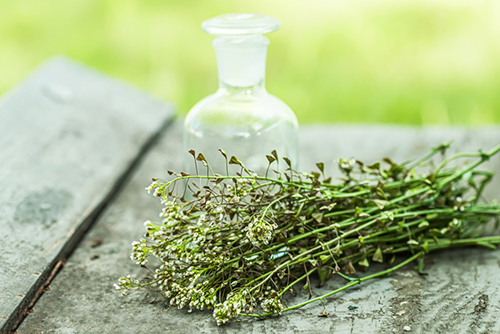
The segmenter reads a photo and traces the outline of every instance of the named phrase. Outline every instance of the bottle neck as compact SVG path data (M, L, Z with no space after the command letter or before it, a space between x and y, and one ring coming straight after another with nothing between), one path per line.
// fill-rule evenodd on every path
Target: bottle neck
M218 69L219 83L219 89L230 94L257 94L265 91L265 76L267 49L269 42L267 38L261 35L250 35L246 36L229 36L217 37L213 43L216 53Z

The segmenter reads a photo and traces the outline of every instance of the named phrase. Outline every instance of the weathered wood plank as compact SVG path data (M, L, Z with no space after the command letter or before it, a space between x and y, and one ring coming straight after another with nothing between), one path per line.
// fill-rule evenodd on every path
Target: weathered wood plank
M171 108L125 84L63 58L56 58L47 62L16 89L3 98L0 104L0 318L0 332L8 332L22 319L23 313L43 290L45 283L58 269L102 208L130 172L131 168L173 116Z
M145 275L145 270L137 267L129 258L130 242L143 235L142 221L156 216L159 208L158 202L143 190L153 176L164 176L167 169L179 170L182 145L178 141L182 131L178 125L168 132L148 155L130 182L109 207L69 260L67 264L54 280L49 291L44 294L20 328L20 333L79 333L96 332L119 333L318 333L403 333L403 326L410 326L413 333L441 332L468 332L471 325L471 332L500 332L500 327L496 321L500 299L500 286L492 283L500 280L500 252L478 249L461 250L431 255L427 269L431 276L421 277L410 267L389 277L362 284L325 301L329 318L316 317L324 309L320 302L271 320L234 322L226 326L217 327L209 312L194 312L190 315L184 310L165 310L162 297L145 290L124 298L112 286L120 276L127 274ZM324 161L330 172L335 169L333 161L336 157L356 157L370 162L388 154L399 161L420 154L446 140L455 139L455 149L468 150L487 149L500 142L500 128L495 127L472 130L460 129L375 126L314 126L301 129L301 169L312 170L316 161ZM479 313L474 311L482 293L489 295L489 306ZM500 177L492 186L491 196L500 197ZM493 170L500 170L500 157L495 157L488 167ZM340 281L330 280L322 291L339 285ZM455 312L460 312L451 320L447 317ZM351 305L360 307L354 311L347 308ZM307 298L304 294L291 302Z

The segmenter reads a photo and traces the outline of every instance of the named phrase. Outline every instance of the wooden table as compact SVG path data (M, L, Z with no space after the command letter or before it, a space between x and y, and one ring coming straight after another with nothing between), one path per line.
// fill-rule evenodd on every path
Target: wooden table
M181 170L182 145L181 122L171 123L173 113L169 107L122 83L63 59L56 59L47 63L12 93L7 95L0 106L0 227L0 333L8 332L18 326L18 333L296 333L402 333L409 329L413 333L500 333L500 252L480 249L453 250L429 256L427 262L428 277L419 276L410 266L388 277L364 283L326 301L327 318L317 316L323 309L322 304L314 304L273 319L235 322L218 328L209 311L189 314L184 310L165 309L163 298L150 291L142 291L125 298L112 287L119 277L127 274L140 275L145 272L129 259L130 243L143 235L142 222L157 215L160 203L144 191L152 176L165 176L166 169ZM453 150L489 149L500 142L500 127L465 128L415 127L376 125L340 125L310 126L300 129L301 170L312 170L316 161L324 161L330 174L335 170L334 160L340 157L354 157L366 161L374 161L386 156L402 160L416 156L444 141L454 139ZM495 179L486 196L500 198L500 179ZM500 170L500 158L496 157L486 165L489 170ZM317 294L334 287L340 283L331 279ZM349 306L359 307L350 311Z

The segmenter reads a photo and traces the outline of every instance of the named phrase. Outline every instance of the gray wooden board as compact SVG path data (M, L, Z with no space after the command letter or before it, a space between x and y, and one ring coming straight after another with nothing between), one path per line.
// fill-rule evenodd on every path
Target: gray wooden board
M153 176L165 177L167 169L180 170L182 147L180 140L181 128L179 124L165 135L148 155L124 190L116 197L52 283L49 291L45 292L19 329L19 333L286 333L402 333L405 326L410 326L412 333L499 333L500 325L497 321L500 310L500 252L481 249L453 250L428 256L427 277L419 276L410 266L388 277L364 283L328 299L324 304L330 316L326 318L316 316L324 309L320 302L264 321L244 319L218 328L209 311L188 313L184 310L165 310L163 298L150 291L141 291L125 298L112 286L120 276L128 274L141 276L147 273L129 259L130 243L144 235L142 221L156 217L160 206L157 200L143 190ZM352 157L372 161L388 156L403 160L423 154L429 148L449 139L455 139L454 149L475 151L480 148L490 148L500 142L500 128L494 127L471 130L455 128L420 128L410 127L349 125L345 126L304 126L301 131L301 170L312 170L316 161L325 161L331 173L335 168L333 161L336 157ZM490 196L500 197L500 177L491 186ZM339 286L340 282L332 278L317 294ZM495 157L488 165L488 169L499 170L500 157ZM480 298L485 293L489 298L488 305L481 308ZM292 304L307 298L304 293L288 301ZM102 244L96 247L96 240L102 240ZM358 306L350 311L348 306Z
M0 100L0 319L0 332L8 331L21 319L25 310L44 286L54 267L59 268L62 260L69 254L111 194L115 191L134 163L166 125L173 115L171 108L120 81L108 77L64 58L55 58L45 63L20 85Z

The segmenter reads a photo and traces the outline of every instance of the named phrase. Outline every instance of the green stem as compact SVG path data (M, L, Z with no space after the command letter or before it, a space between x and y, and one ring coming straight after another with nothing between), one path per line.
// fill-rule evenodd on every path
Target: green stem
M427 154L420 158L412 162L411 162L409 166L407 166L408 169L412 169L416 167L423 162L428 160L434 156L436 154L441 151L442 152L446 149L451 145L451 142L446 142L444 143L431 149ZM404 165L406 164L401 164Z
M488 152L486 153L479 153L472 155L458 154L446 160L450 161L464 156L473 156L481 158L468 166L464 169L457 173L448 177L444 180L439 183L438 188L439 190L445 185L455 180L478 166L500 151L500 144ZM437 175L438 169L433 175Z
M367 280L383 276L388 274L408 264L415 260L419 257L423 255L423 252L419 252L401 263L388 269L381 271L377 273L360 278L353 281L347 284L342 287L325 294L319 297L311 299L307 301L284 309L283 312L284 312L296 309L317 301L320 301L326 298L349 288ZM247 314L249 315L241 314L245 316L258 317L263 317L275 314L271 312L270 313L258 314Z

